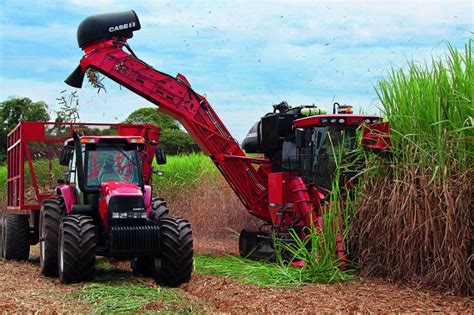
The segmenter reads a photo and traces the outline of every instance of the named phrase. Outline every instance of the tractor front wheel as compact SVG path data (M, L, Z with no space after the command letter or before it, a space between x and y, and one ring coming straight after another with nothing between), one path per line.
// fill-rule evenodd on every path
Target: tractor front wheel
M150 214L149 218L155 222L157 222L161 219L170 217L169 213L169 209L165 200L166 199L160 198L153 198L152 203L152 210Z
M40 239L40 262L41 272L46 276L54 277L58 275L58 236L61 219L65 214L65 205L62 197L45 199L40 210L39 231Z
M8 260L27 260L29 256L30 244L30 230L28 216L22 215L10 214L3 218L1 239L2 243L2 257Z
M158 223L161 229L161 256L156 258L154 262L155 272L155 279L157 283L172 287L176 287L190 280L193 267L193 244L192 231L189 222L184 219L162 218Z
M83 281L90 280L94 277L95 269L95 248L96 246L94 221L91 217L82 215L71 215L63 217L59 230L59 275L62 282L67 283L77 283Z

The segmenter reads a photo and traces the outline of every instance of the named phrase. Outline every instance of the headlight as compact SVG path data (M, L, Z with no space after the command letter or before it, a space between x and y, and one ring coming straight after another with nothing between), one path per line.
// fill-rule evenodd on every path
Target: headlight
M341 118L339 120L338 118L338 123L343 124L345 123L345 119Z
M371 122L371 120L367 118L364 120L366 124L370 124Z
M336 118L333 118L331 119L330 120L331 123L336 123L337 119L336 121Z
M144 211L136 212L138 211L134 212L113 212L112 215L112 219L146 219L146 212Z
M323 124L326 124L328 121L328 119L326 118L321 118L320 122Z
M377 118L375 119L373 119L372 122L373 123L375 124L380 122L381 121Z

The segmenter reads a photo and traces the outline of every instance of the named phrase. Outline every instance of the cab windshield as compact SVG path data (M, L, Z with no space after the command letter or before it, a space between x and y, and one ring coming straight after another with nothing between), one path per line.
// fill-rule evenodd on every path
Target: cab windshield
M354 149L356 128L343 128L331 126L332 127L317 127L306 129L302 148L300 148L300 174L309 182L311 182L320 187L327 189L331 189L333 179L336 169L338 163L348 157L348 154Z
M99 146L86 149L84 165L85 163L86 185L89 186L100 186L101 183L105 181L124 181L129 182L141 187L142 181L140 174L138 155L135 146L131 147L116 145L103 147Z

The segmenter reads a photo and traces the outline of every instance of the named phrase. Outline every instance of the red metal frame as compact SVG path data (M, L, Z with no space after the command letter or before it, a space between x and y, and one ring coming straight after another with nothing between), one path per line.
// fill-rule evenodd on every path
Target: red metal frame
M160 131L159 127L147 124L138 125L134 124L83 123L32 122L28 121L24 121L19 123L7 136L7 211L12 212L20 212L40 209L42 200L55 196L55 194L41 194L39 188L29 147L29 143L63 143L73 136L73 132L81 127L117 127L117 136L142 136L145 140L145 147L142 153L148 158L142 158L144 170L145 183L149 184L151 180L151 174L152 170L151 165L154 155L153 145L157 145L159 139ZM35 203L25 203L25 162L27 162L35 193ZM59 136L46 135L46 128L56 126L67 127L67 134Z
M299 226L308 226L312 220L308 214L311 210L321 211L319 197L325 193L318 191L313 193L317 200L312 200L308 191L316 189L315 187L308 187L301 178L290 174L271 174L271 162L265 158L251 158L246 156L219 118L205 98L192 90L189 82L182 74L178 74L176 78L154 69L133 55L124 51L125 38L117 38L98 41L83 48L85 54L80 63L81 70L85 72L90 68L97 70L106 76L158 106L158 110L180 121L203 151L209 155L249 212L258 217L277 226L285 219L286 224L295 224ZM339 115L320 115L299 119L294 122L294 127L305 127L321 125L321 118L346 118L344 125L361 125L365 118L380 118L372 115ZM280 210L277 204L287 201L290 189L294 206L287 210L296 214L296 222L289 217L279 217ZM281 197L274 191L269 201L269 190L273 187L281 192ZM282 181L287 177L292 179L282 187Z
M123 45L116 43L112 40L104 40L84 47L85 56L81 59L81 67L84 72L89 68L96 69L108 77L158 106L158 110L176 119L183 125L203 151L209 155L247 209L254 215L264 220L271 221L268 209L268 195L265 175L271 161L265 159L248 159L245 154L219 118L205 98L192 90L188 81L183 75L179 74L176 78L156 70L132 55L122 50ZM253 166L256 161L260 164L260 171Z

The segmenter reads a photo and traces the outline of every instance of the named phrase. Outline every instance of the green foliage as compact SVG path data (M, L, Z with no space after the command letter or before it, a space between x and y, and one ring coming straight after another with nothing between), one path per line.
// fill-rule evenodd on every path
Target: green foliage
M347 181L342 179L342 174L355 170L361 151L350 152L351 159L347 159L344 154L343 145L344 139L338 144L332 143L332 137L328 137L334 158L336 168L327 204L323 210L321 224L311 221L311 225L302 231L303 236L293 229L289 231L290 240L275 238L274 243L277 261L283 269L290 270L293 262L301 261L304 263L298 275L298 281L314 283L337 283L353 279L352 270L341 270L341 263L348 263L341 261L337 255L337 246L339 241L344 245L345 251L349 249L348 233L349 229L349 219L355 207L351 197L357 188L348 189L340 184Z
M205 274L221 276L232 279L239 282L256 284L261 286L272 287L281 287L296 286L302 283L295 280L299 272L298 268L282 269L278 264L257 261L245 259L240 257L230 256L195 255L195 272L199 274Z
M151 124L160 126L160 128L165 129L173 129L177 130L180 129L178 122L172 118L166 115L159 113L156 108L147 107L141 108L136 110L129 114L124 123L139 124Z
M474 69L471 38L466 44L464 50L456 50L449 44L446 56L423 63L408 61L404 69L392 68L388 78L379 82L377 92L391 126L391 159L371 161L378 172L367 173L360 193L357 197L358 210L351 220L351 227L358 245L354 246L362 274L387 278L398 281L415 282L429 289L441 289L457 294L474 295L474 276L472 265L472 240L473 213L472 207L474 164Z
M0 200L2 201L6 198L7 186L7 170L6 166L0 166Z
M474 69L472 53L472 39L466 44L464 52L458 51L448 44L449 53L444 60L433 59L430 64L418 64L413 61L408 61L408 70L392 68L388 79L380 81L377 87L377 93L383 105L386 116L390 122L392 131L392 149L398 161L407 165L418 163L441 176L445 167L450 171L453 167L461 171L471 166L474 155L474 113L473 93L474 89Z
M179 123L175 120L161 113L157 112L156 108L140 108L130 114L124 122L125 123L143 124L146 123L156 125L161 128L160 143L168 155L175 155L200 151L198 147L189 135L189 134L181 130Z
M195 272L199 274L208 274L222 276L244 283L251 283L266 287L292 287L307 283L335 283L351 279L350 277L332 278L326 278L326 274L319 276L315 273L310 277L307 269L294 267L290 265L283 266L279 264L245 259L240 257L229 256L195 255Z
M116 269L104 260L99 260L96 266L98 273L94 281L88 283L78 292L71 293L73 298L78 298L86 303L90 304L96 313L133 313L142 311L146 309L148 303L154 303L162 306L162 308L155 311L186 312L192 312L197 306L185 298L182 292L177 289L166 288L157 286L141 278L135 277L129 272Z
M48 106L42 101L34 102L28 98L10 98L0 103L0 163L5 162L6 152L6 135L21 121L48 121L50 117L47 110Z
M179 129L162 129L159 142L164 149L167 154L171 155L175 155L191 153L200 151L198 147L189 135L189 134Z
M154 168L163 172L163 176L159 177L155 176L154 181L157 185L157 189L174 188L181 188L186 185L194 185L198 184L203 176L209 177L220 176L217 167L216 168L209 157L201 153L193 153L187 155L167 156L167 163L163 165L154 165Z

